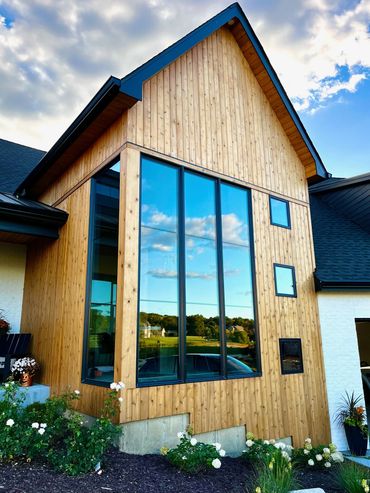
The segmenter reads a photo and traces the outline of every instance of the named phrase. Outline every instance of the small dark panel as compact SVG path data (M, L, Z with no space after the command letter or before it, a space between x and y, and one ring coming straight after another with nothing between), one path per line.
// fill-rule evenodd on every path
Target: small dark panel
M282 374L304 373L303 364L302 350L301 339L297 338L288 338L284 339L279 339L280 350L281 370Z

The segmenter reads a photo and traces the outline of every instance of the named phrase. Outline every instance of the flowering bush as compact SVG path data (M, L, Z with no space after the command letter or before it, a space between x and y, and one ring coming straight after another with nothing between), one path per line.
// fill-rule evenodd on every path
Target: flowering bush
M124 387L120 383L107 394L100 417L89 427L85 426L82 416L72 409L72 402L80 398L80 394L78 390L48 399L45 403L35 403L27 407L22 407L24 396L18 392L18 385L12 381L4 384L4 396L0 403L0 462L23 458L29 461L37 458L48 462L56 469L71 475L89 472L95 468L114 439L120 428L111 422L118 409L117 393Z
M40 370L40 366L34 358L30 357L24 357L15 361L11 368L11 372L14 378L18 379L22 373L28 373L33 376Z
M168 449L164 447L161 450L162 455L166 456L170 463L182 470L194 474L204 470L213 468L218 469L221 467L221 462L220 457L225 457L225 452L219 443L209 444L198 442L196 438L192 436L191 430L189 428L187 432L179 432L177 436L181 440L178 446L172 449Z
M295 449L293 453L293 461L295 465L320 469L330 469L335 464L343 462L344 459L342 454L336 450L338 449L334 444L313 446L310 438L306 438L303 448Z
M282 442L277 442L274 440L266 440L256 439L252 433L248 432L247 434L246 449L241 456L248 461L263 462L268 463L271 457L275 455L277 450L279 450L284 459L290 462L290 455L293 448L289 445Z

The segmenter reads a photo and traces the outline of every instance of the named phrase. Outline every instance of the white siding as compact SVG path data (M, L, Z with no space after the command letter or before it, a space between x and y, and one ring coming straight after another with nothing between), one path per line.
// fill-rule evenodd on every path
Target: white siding
M0 307L11 326L11 332L19 332L20 328L24 283L26 258L26 246L22 245L6 243L0 243Z
M331 427L332 441L342 450L348 449L343 429L334 422L334 417L341 402L341 398L346 391L350 393L354 391L356 395L363 394L359 354L355 322L355 318L370 318L370 292L319 292L318 297L323 349Z

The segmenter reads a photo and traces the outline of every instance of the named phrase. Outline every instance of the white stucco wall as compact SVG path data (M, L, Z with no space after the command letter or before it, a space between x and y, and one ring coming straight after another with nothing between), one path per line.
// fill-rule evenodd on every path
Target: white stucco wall
M5 243L0 242L0 307L11 326L11 332L19 332L20 328L21 315L23 295L26 258L26 246L24 245Z
M331 292L318 292L318 298L326 379L331 427L332 440L342 451L348 448L343 428L334 422L334 417L341 403L341 399L346 390L349 394L355 391L355 395L363 394L359 354L355 322L355 318L370 318L370 292Z

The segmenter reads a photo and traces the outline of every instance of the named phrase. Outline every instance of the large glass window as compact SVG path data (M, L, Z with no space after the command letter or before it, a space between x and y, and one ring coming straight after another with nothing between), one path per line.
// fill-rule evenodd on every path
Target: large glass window
M139 318L138 383L142 385L257 375L260 370L257 357L253 283L250 213L250 196L248 190L148 158L143 156L141 174L141 194Z
M120 163L118 162L105 169L92 179L91 190L89 261L87 287L87 310L83 375L84 381L106 385L113 381L116 311L117 266L118 254L118 231Z

